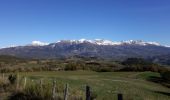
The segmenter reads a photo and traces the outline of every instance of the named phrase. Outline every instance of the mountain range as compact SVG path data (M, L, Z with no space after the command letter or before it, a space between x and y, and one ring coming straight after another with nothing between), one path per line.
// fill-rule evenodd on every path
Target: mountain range
M27 45L23 46L14 46L0 49L0 55L10 55L18 57L27 58L45 59L47 58L51 59L56 58L64 58L77 56L82 57L94 57L106 59L123 60L129 58L135 57L139 58L143 58L154 61L155 62L166 64L170 64L170 47L166 46L164 46L156 42L146 42L139 40L134 41L134 40L127 41L115 42L107 40L98 39L92 40L81 39L79 40L64 40L58 41L54 43L45 43L38 41L33 41L32 44Z

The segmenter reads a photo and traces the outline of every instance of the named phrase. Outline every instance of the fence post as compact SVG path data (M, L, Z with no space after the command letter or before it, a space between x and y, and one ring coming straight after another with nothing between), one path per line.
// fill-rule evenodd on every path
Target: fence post
M2 75L2 79L4 83L5 81L4 76L4 72Z
M86 100L90 100L91 95L90 91L90 87L88 86L86 86Z
M53 81L53 84L52 95L53 100L57 99L56 98L56 81Z
M24 79L24 88L25 90L27 80L26 76Z
M44 80L40 79L40 89L42 90L43 89L42 84L43 86L43 81Z
M68 100L68 86L70 85L66 84L65 90L64 93L65 91L64 96L64 100Z
M20 89L19 88L19 74L17 74L17 83L16 90Z
M118 96L118 100L123 100L123 94L119 93Z

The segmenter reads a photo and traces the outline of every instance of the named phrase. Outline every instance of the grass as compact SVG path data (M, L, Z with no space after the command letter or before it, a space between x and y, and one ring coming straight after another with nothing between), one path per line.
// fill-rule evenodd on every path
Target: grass
M67 82L69 85L69 90L70 94L83 96L84 99L85 95L85 86L87 85L91 86L92 92L97 95L97 100L117 100L117 93L123 93L124 99L125 100L170 100L170 89L161 85L161 84L156 83L148 81L147 78L155 76L155 77L159 77L161 76L157 73L149 72L107 72L101 73L89 71L68 71L50 72L46 71L48 72L34 72L20 73L20 76L27 76L30 81L27 83L33 82L30 80L34 80L36 81L39 79L43 79L43 82L48 83L52 83L53 80L56 80L59 87L63 87Z

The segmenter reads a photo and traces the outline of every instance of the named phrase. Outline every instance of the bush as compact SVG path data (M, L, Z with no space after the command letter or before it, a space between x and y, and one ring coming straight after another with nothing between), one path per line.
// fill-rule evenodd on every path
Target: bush
M9 96L8 100L28 100L28 97L30 96L23 94L25 93L20 92L16 92L18 93L15 93L10 96ZM37 100L38 100L38 99L37 98Z
M74 63L68 63L65 68L65 70L71 70L72 71L77 70L77 66L76 68L77 65Z
M18 91L12 94L8 99L11 100L52 100L52 95L51 86L48 84L46 84L42 85L42 87L38 84L33 84L31 85L27 87L25 87L27 88L21 91Z
M129 58L122 62L122 64L127 67L122 68L120 71L146 71L159 72L163 72L167 70L165 67L158 64L153 63L141 58Z
M91 92L91 95L90 100L96 100L97 96L97 93L93 92Z
M16 75L11 75L13 74L9 75L8 80L9 80L11 84L15 84L17 77Z

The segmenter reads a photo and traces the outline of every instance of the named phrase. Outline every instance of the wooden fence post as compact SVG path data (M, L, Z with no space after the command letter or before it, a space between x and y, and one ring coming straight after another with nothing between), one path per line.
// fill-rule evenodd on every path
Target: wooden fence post
M118 96L118 100L123 100L123 94L119 93Z
M5 81L4 76L4 72L2 75L2 79L4 83Z
M91 95L90 91L90 87L88 86L86 86L86 100L90 100Z
M24 79L24 88L25 90L27 80L26 76Z
M52 95L53 100L57 99L56 98L56 81L53 81L53 84Z
M68 100L68 89L69 85L67 84L66 84L65 90L64 93L65 91L64 96L64 100Z
M19 88L19 74L17 74L17 83L16 86L17 84L16 89L17 91Z
M42 90L43 89L42 84L43 86L43 81L44 80L40 79L40 89Z

